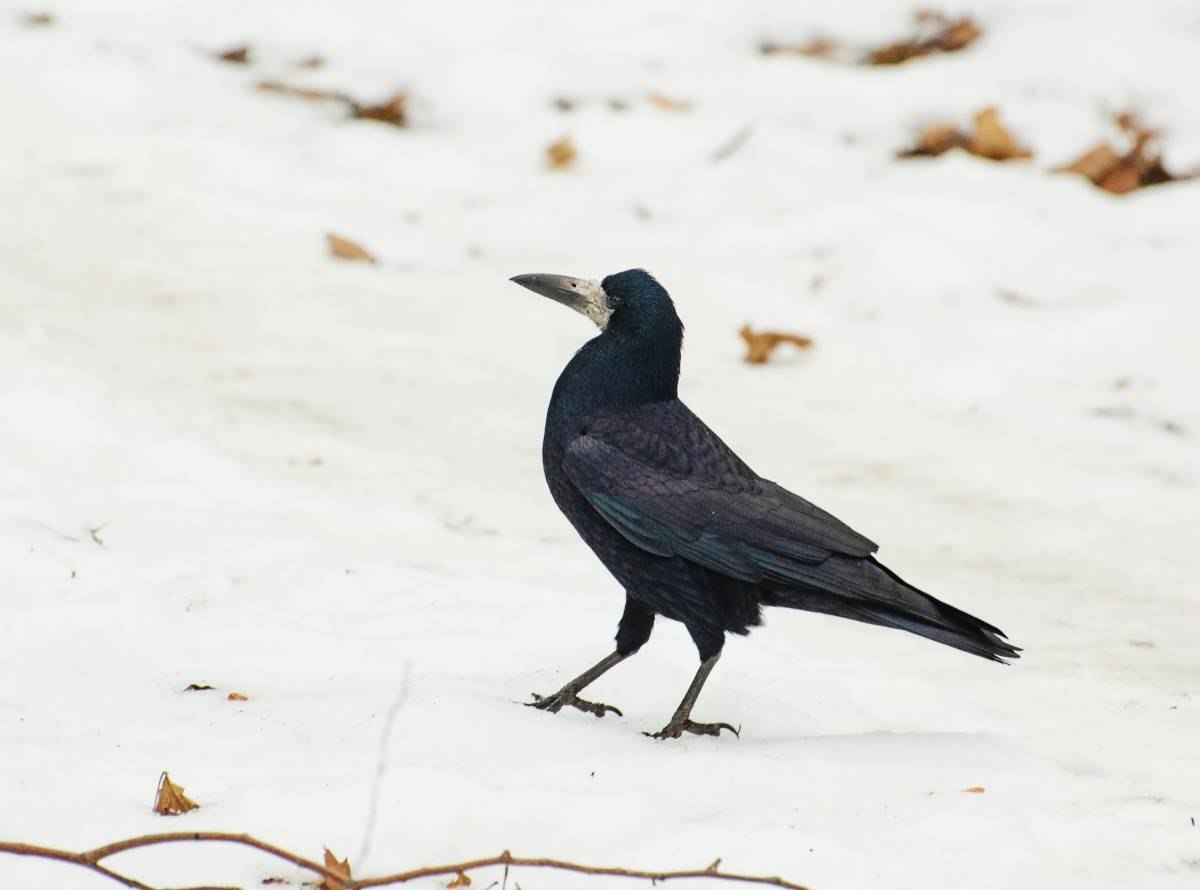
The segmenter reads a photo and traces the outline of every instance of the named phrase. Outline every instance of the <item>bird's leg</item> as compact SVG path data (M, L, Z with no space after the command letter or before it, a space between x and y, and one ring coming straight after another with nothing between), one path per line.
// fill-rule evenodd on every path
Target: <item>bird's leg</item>
M622 654L619 650L614 652L565 685L554 694L545 697L533 692L534 700L526 705L556 713L566 706L570 706L601 718L611 711L622 717L622 712L614 706L585 700L578 697L578 693L613 667L634 653Z
M722 729L727 729L739 736L739 730L727 723L698 723L690 720L690 713L709 675L720 657L719 648L714 654L703 660L680 704L671 719L665 727L656 733L644 733L655 739L678 738L685 732L702 735L719 736Z
M556 693L544 697L534 693L534 701L526 704L530 706L556 713L568 705L600 717L611 711L620 716L624 716L620 710L610 705L587 701L578 697L578 693L613 667L637 652L651 636L655 613L627 593L625 606L616 635L616 651L568 683Z

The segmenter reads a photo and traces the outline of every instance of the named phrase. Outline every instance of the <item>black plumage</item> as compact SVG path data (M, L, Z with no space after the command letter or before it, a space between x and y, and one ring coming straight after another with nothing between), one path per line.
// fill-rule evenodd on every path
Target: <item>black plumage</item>
M721 651L725 633L744 634L760 622L763 605L801 609L904 630L994 661L1019 657L996 628L909 585L875 559L876 544L820 508L756 474L677 398L683 328L668 293L646 271L628 270L595 282L550 275L517 276L514 281L590 316L603 330L577 353L558 378L549 407L543 445L543 465L553 498L576 530L626 590L626 606L618 627L616 651L552 696L537 697L533 705L555 712L568 705L602 716L613 707L580 699L577 694L597 677L638 650L649 638L656 614L682 622L698 648L702 666L674 716L656 737L677 737L684 732L715 734L729 725L692 722L691 707Z

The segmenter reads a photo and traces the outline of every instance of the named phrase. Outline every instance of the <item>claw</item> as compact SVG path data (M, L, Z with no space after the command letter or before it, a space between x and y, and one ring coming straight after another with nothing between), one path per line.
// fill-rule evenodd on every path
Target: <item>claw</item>
M727 723L698 723L688 719L679 721L673 720L661 730L655 733L642 733L646 736L657 739L680 738L684 732L701 735L719 736L722 729L727 729L737 737L740 737L740 728L735 728Z
M623 714L617 707L602 703L588 701L578 697L574 692L560 691L548 697L532 692L534 701L524 703L528 706L557 713L566 705L602 718L610 711L623 718Z

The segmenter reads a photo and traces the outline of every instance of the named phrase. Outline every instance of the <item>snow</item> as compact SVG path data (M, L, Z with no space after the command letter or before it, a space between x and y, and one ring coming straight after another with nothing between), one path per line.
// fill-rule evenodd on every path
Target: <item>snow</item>
M1162 130L1168 167L1200 168L1200 15L1188 0L1160 0L1147 15L1118 2L979 1L969 8L987 34L967 52L877 70L757 53L758 42L826 34L868 46L904 33L911 7L877 0L835 4L604 3L161 2L54 0L52 27L23 26L24 3L0 3L0 553L5 617L0 662L0 838L78 849L149 831L243 830L310 856L329 846L361 876L501 851L652 868L700 867L720 855L726 867L834 888L1190 888L1200 876L1200 689L1198 372L1200 183L1176 183L1117 198L1050 170L1110 135L1109 112L1131 106ZM755 467L880 540L884 561L929 591L1002 627L1026 653L1008 669L899 633L778 610L748 639L731 639L695 714L743 726L742 736L653 742L697 666L683 628L661 620L650 645L590 690L626 716L547 715L520 706L607 654L622 604L619 590L554 509L540 475L541 420L556 372L591 332L583 319L506 281L524 271L597 276L638 264L672 291L688 329L682 396ZM170 847L123 855L110 864L147 882L243 884L302 873L244 850ZM961 155L902 163L891 156L930 120L963 122L990 103L1036 158L997 165ZM343 120L339 107L255 92L268 77L379 100L400 88L412 93L411 128ZM736 330L745 322L813 335L816 349L757 368L742 364ZM0 858L5 887L97 887L104 879L59 864ZM164 768L203 807L173 821L150 813L154 784ZM325 232L351 237L381 258L375 267L328 257ZM544 146L569 132L581 155L570 171L545 169ZM521 887L612 886L610 880L522 871ZM688 112L665 112L644 100L650 89L695 103ZM255 60L243 68L210 57L245 41ZM719 164L710 155L748 126L746 144ZM312 71L291 64L316 52L328 63Z

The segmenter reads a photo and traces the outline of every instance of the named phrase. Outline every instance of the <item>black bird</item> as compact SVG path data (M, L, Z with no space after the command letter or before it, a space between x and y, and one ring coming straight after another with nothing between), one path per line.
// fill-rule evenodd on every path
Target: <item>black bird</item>
M554 713L568 705L601 717L616 707L579 698L579 691L635 652L649 639L656 614L683 623L698 649L701 664L675 714L655 738L678 738L685 732L716 736L730 724L692 722L690 713L723 648L725 633L745 634L761 621L762 606L779 606L833 615L910 632L993 661L1020 657L1000 630L913 587L873 558L878 545L820 508L755 473L677 398L683 327L667 291L646 271L635 269L607 276L602 282L549 274L519 275L511 281L587 315L602 331L578 351L557 380L549 406L543 442L543 466L552 496L571 524L626 590L625 608L617 629L615 651L550 696L536 696L531 705Z

